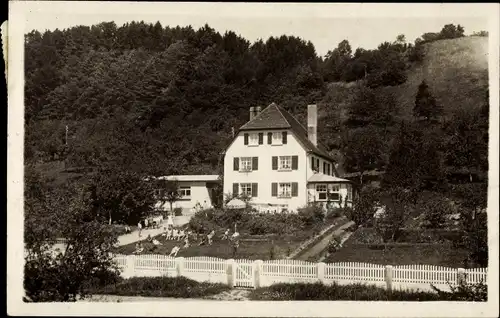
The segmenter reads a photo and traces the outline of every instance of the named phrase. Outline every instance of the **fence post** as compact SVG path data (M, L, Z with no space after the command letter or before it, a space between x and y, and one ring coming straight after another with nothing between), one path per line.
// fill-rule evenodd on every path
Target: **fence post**
M126 260L126 265L124 270L123 273L124 278L129 278L134 276L135 274L135 261L136 255L127 255Z
M177 277L183 276L184 268L184 257L177 257L179 258L175 258L176 266L176 271Z
M457 273L457 285L466 284L466 276L465 269L463 268L458 268Z
M261 287L261 272L263 261L261 260L257 260L253 262L254 280L254 287L255 289Z
M226 260L227 267L226 271L227 277L227 283L230 288L233 288L235 285L235 275L236 271L235 264L235 260L233 259L230 259Z
M392 287L393 271L393 267L390 265L386 265L385 270L385 280L387 285L387 289L388 291L392 291Z
M325 276L325 272L326 264L322 262L318 262L320 263L317 263L317 269L318 279L321 283L325 284L326 283Z

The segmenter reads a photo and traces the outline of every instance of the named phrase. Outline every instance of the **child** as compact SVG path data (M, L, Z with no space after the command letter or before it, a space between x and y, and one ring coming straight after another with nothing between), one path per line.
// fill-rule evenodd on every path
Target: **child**
M172 239L174 240L178 240L178 231L175 227L172 231Z
M174 246L171 251L169 255L170 256L176 257L177 254L180 249L178 246Z
M152 238L150 234L148 234L147 240L148 242L152 242Z
M148 227L148 219L145 219L144 222L146 230Z
M142 225L140 221L139 220L137 227L138 225L138 236L141 237L142 235Z
M156 239L153 239L152 243L156 246L159 245L164 245Z
M179 232L178 241L179 239L179 241L183 239L185 235L184 230L181 229Z
M208 241L208 245L212 245L212 240L215 234L215 232L213 229L207 236Z
M184 240L184 246L182 247L187 248L190 246L189 243L189 238L187 235Z
M230 231L228 228L223 235L222 238L222 240L226 240L229 239L229 235Z

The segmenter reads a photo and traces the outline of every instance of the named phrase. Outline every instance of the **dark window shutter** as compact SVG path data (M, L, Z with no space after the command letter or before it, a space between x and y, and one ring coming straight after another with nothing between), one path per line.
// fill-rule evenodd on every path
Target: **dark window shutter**
M297 197L298 195L298 182L292 182L292 183L291 191L292 197Z
M283 144L287 144L287 132L285 131L286 132L282 132L282 142Z
M258 184L256 183L252 183L252 197L257 197L258 195Z
M326 162L323 162L323 173L326 174Z
M258 157L252 157L252 170L258 170Z
M244 136L244 145L248 145L249 137L248 133L245 133Z
M320 162L319 158L316 158L316 168L318 171L319 173L320 166Z
M313 157L311 157L311 169L314 170L315 168L315 158Z
M292 156L292 170L298 170L298 156Z
M278 158L277 156L273 156L272 159L272 170L277 170L278 168Z
M238 171L239 169L239 159L238 157L234 157L233 165L233 169L234 171Z
M276 183L272 183L272 194L270 194L274 197L277 197L278 191L278 184Z
M233 195L239 195L238 187L238 183L233 183Z
M259 145L263 144L263 133L259 133L258 136L258 141Z
M272 144L272 132L269 132L267 135L267 142L268 144Z

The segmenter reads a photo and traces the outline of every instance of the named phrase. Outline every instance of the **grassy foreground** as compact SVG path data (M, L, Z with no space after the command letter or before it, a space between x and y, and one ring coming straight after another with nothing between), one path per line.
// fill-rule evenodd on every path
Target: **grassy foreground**
M383 288L372 285L357 284L343 285L334 284L329 286L319 283L297 283L293 284L285 283L281 283L270 286L253 290L249 296L251 300L330 300L353 301L456 301L486 301L486 296L483 290L478 290L477 287L467 288L453 292L445 292L441 291L437 292L406 290L394 290L390 292Z
M183 277L133 277L133 278L122 280L121 281L92 291L92 294L101 294L123 296L163 297L182 298L200 298L206 296L218 294L231 289L227 285L204 282L199 282Z

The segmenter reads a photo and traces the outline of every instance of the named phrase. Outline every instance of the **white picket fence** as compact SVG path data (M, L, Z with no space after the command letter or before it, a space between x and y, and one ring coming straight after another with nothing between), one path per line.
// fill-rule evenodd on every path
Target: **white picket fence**
M335 282L342 284L350 284L354 283L371 284L394 289L410 289L431 290L431 284L442 289L449 289L449 284L457 285L460 279L470 283L487 282L487 268L476 268L472 269L454 268L426 265L385 266L376 264L353 262L342 262L326 264L295 260L275 260L263 261L259 260L229 259L229 260L211 257L180 257L174 258L162 255L153 255L116 255L115 259L125 278L134 277L171 276L169 277L183 276L201 282L207 281L227 284L233 287L255 288L268 286L276 283L295 282L321 282L328 284Z

